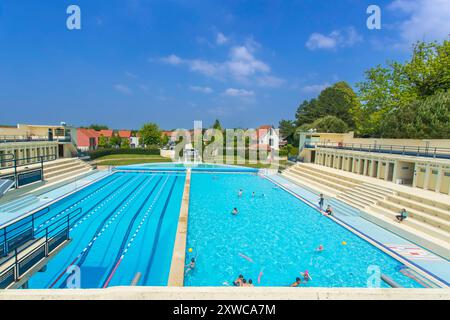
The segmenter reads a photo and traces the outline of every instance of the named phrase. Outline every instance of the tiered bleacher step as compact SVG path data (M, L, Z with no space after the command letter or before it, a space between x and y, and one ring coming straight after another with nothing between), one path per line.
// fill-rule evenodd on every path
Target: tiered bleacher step
M92 167L81 160L76 158L69 158L52 163L49 163L44 166L44 177L47 183L51 183L78 176L88 172L88 171L92 170Z

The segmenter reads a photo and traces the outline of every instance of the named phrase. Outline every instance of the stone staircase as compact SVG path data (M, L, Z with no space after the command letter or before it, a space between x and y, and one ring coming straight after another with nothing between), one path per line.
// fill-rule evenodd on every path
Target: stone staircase
M83 161L77 158L68 158L66 159L60 159L56 161L44 164L44 178L47 183L52 183L66 179L75 177L79 175L84 174L93 169L91 166Z
M282 175L297 183L311 187L327 195L340 200L351 206L361 210L363 217L411 240L449 258L450 254L450 202L444 202L415 194L401 191L378 184L372 183L358 177L358 175L318 165L301 163L284 170ZM395 217L404 207L409 213L408 219L404 220L401 224L397 222Z

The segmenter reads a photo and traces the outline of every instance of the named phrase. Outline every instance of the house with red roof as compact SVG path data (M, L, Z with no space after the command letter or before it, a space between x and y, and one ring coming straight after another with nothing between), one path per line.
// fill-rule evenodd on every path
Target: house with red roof
M100 136L100 132L93 129L78 128L77 131L77 149L83 151L96 150L98 147L98 139Z
M279 149L280 138L279 135L278 130L276 129L271 125L262 125L256 129L257 139L257 145L250 146L253 148L264 149L264 148L268 150L268 151L276 149Z
M104 129L99 131L100 136L102 136L106 138L111 138L113 135L113 130L108 130Z

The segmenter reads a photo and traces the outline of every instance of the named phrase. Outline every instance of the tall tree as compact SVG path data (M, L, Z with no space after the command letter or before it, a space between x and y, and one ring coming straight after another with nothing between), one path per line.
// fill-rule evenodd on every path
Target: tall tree
M414 45L411 59L405 63L391 62L386 67L378 66L366 71L366 80L357 84L361 106L354 114L358 134L365 136L384 137L398 136L392 127L385 125L392 122L394 116L401 116L396 121L407 122L412 109L417 101L422 101L428 97L450 89L450 41L445 41L441 44L435 42L429 43L419 42ZM401 117L402 113L406 118Z
M146 146L148 146L161 145L162 137L162 133L158 125L154 123L145 123L139 132L140 136L140 142Z
M87 128L97 130L97 131L101 130L105 130L109 129L107 125L97 124L92 124Z
M281 120L279 123L279 131L281 136L288 141L289 144L292 144L294 139L295 139L295 135L296 129L295 122L291 120Z
M317 111L320 115L320 117L329 116L334 116L340 119L346 123L349 128L354 128L355 124L353 119L353 115L359 108L359 101L357 96L351 87L345 82L337 82L332 86L325 89L321 92L317 100Z

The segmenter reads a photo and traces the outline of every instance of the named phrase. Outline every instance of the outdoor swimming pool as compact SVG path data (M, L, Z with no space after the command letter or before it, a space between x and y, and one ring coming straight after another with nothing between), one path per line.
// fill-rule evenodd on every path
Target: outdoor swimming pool
M377 270L404 287L422 287L420 283L405 275L403 264L309 206L252 169L236 167L233 173L229 166L204 165L192 168L188 223L186 263L196 256L196 268L184 278L184 286L229 286L238 275L242 274L257 286L288 286L306 269L313 279L301 286L322 287L367 287L369 283L376 286L380 277ZM79 275L80 288L100 288L121 285L129 285L136 279L136 285L149 286L166 286L168 281L186 174L183 166L155 166L159 171L148 165L125 167L51 205L48 210L27 222L24 226L32 225L35 237L59 221L68 221L70 240L48 263L45 269L34 274L28 281L29 288L64 288L73 286L73 272ZM8 234L13 240L15 232L28 231L22 227ZM235 216L230 213L235 206L240 213ZM177 167L179 171L165 171L172 167ZM316 250L320 245L324 246L322 253ZM244 190L243 195L238 197L239 188ZM0 249L8 247L0 242ZM389 287L382 280L381 287Z
M78 208L82 208L82 214L73 219L70 230L71 241L49 262L45 271L36 273L29 281L29 288L66 288L68 282L74 281L70 276L75 265L79 270L81 288L98 288L117 285L130 285L137 273L142 274L137 285L166 285L169 272L182 192L185 178L184 174L124 173L118 172L56 203L47 214L39 218L35 223L37 231L52 223L56 219Z
M420 284L399 272L402 264L370 244L326 217L263 177L253 174L192 174L187 247L193 249L186 257L186 265L192 257L198 257L195 269L185 277L185 286L228 286L242 273L246 279L252 279L256 286L286 286L294 282L301 272L308 270L313 280L301 286L324 287L367 287L368 279L376 268L404 287L421 287ZM234 207L238 208L239 214L234 216L230 213ZM321 243L325 249L322 253L315 250ZM243 195L239 198L238 191L243 188ZM388 287L387 283L381 282L381 287Z

